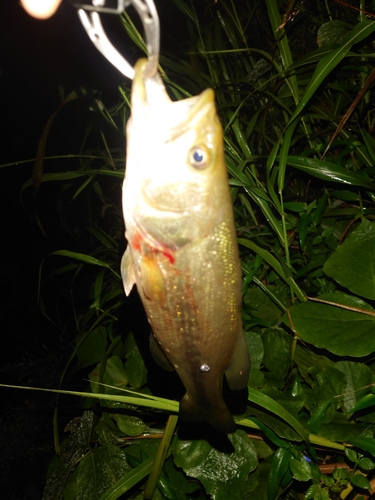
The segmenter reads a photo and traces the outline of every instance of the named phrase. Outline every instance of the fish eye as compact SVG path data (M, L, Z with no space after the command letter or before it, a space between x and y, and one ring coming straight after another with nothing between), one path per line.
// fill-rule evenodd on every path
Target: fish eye
M195 168L199 170L201 170L205 168L209 165L210 161L210 154L206 147L202 145L198 145L200 146L195 146L189 151L189 155L188 158L191 165Z

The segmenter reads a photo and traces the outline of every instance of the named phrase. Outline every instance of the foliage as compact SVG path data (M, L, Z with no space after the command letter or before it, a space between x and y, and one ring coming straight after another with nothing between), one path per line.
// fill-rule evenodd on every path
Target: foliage
M171 93L179 99L208 87L214 88L225 135L225 149L242 260L243 280L243 320L251 361L247 410L237 418L238 431L224 440L204 425L196 427L194 438L182 424L175 432L180 387L171 374L163 375L152 363L142 341L148 333L140 318L132 323L130 312L123 313L123 293L118 268L124 245L120 198L124 159L109 137L122 137L121 120L129 114L129 87L120 87L121 104L109 110L99 98L96 102L96 137L102 141L102 148L91 149L92 125L87 129L81 149L70 167L55 171L43 159L45 142L40 148L34 171L34 186L52 181L62 185L58 198L60 222L68 235L66 248L52 252L41 268L41 306L52 321L76 336L68 369L85 370L90 378L82 415L69 424L70 436L62 442L62 453L51 465L43 499L78 499L153 498L158 499L223 498L292 499L367 498L375 483L375 451L373 431L375 397L371 391L375 378L373 324L375 232L373 74L375 21L343 4L327 0L285 3L277 0L262 2L198 2L174 0L188 35L177 52L161 55L161 71ZM121 19L131 37L142 48L144 44L127 13ZM52 125L50 120L42 140L46 141Z

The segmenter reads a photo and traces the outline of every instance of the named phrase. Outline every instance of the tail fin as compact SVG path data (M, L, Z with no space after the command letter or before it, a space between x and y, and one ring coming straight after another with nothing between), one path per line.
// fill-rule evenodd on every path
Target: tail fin
M180 415L182 420L199 422L197 421L208 421L213 428L220 433L224 434L233 433L237 430L232 416L224 401L215 406L211 405L207 408L202 407L186 393L180 403Z

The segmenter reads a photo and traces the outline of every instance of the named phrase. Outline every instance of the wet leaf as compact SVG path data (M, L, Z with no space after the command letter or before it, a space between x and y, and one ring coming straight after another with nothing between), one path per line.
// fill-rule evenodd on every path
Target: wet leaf
M311 467L309 463L304 459L302 457L299 461L293 457L292 457L289 464L294 478L295 479L299 481L309 481L312 477Z
M182 468L188 476L196 478L200 480L204 486L207 493L211 495L214 500L226 500L230 498L234 500L242 500L247 488L247 480L249 473L255 469L257 465L256 451L251 441L244 431L238 430L235 434L229 435L229 439L233 446L234 451L230 453L226 453L213 448L206 440L184 441L176 437L173 443L174 459L177 466Z
M132 469L127 463L124 451L115 446L106 445L99 447L82 459L80 463L77 478L77 500L99 500L103 493L116 483L125 473Z
M363 489L371 490L371 486L370 483L367 478L363 475L359 473L358 473L351 476L351 482L354 486L358 488Z
M114 417L120 430L127 436L139 436L145 431L146 427L144 423L140 418L133 416L128 415L116 414Z

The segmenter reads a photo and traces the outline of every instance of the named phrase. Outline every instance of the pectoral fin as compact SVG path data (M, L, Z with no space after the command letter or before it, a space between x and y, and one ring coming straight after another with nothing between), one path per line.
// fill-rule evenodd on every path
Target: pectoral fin
M238 336L231 362L227 369L225 373L228 384L231 390L242 390L247 386L250 369L250 363L247 345L242 330Z
M150 350L153 357L157 364L167 371L174 371L174 369L164 352L156 340L153 334L151 334L150 337Z
M120 267L125 293L128 297L136 281L134 267L131 254L129 244L126 249L122 258Z
M156 303L161 307L165 306L166 297L165 296L165 282L163 274L158 262L156 253L151 253L142 256L139 264L141 279L138 285L142 286L144 294L147 299Z

